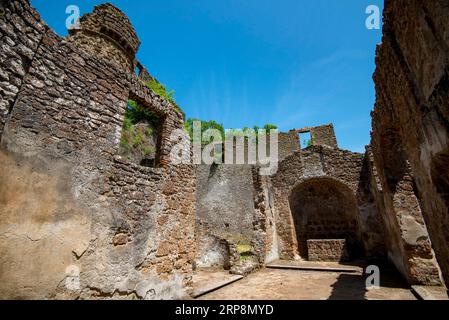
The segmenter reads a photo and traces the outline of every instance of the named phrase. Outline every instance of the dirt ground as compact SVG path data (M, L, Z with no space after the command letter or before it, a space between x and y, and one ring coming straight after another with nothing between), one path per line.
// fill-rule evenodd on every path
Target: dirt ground
M237 282L200 297L201 300L416 300L415 296L397 273L392 270L387 270L381 273L381 285L379 289L374 289L366 290L365 277L361 272L349 273L322 271L312 271L281 269L262 269Z

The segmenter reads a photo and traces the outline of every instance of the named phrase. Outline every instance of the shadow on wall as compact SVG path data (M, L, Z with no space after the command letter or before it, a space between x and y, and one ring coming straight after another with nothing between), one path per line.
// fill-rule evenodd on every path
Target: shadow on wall
M360 213L361 233L361 239L363 239L363 243L366 256L372 258L379 258L387 256L386 255L385 226L381 216L380 209L376 200L376 177L375 177L370 164L371 158L371 150L367 150L363 163L360 175L360 179L357 190L357 196L356 196Z
M388 127L379 139L384 151L380 154L381 158L384 178L384 199L387 225L390 229L392 243L390 245L390 257L396 266L411 283L433 285L440 283L438 266L434 258L427 228L422 213L421 203L409 159L403 148L399 129L394 127ZM437 160L436 165L439 176L444 165L444 156L442 161Z
M445 203L447 210L447 214L449 218L449 151L448 149L443 152L439 153L433 157L431 167L431 172L432 180L434 183L438 193L441 195Z

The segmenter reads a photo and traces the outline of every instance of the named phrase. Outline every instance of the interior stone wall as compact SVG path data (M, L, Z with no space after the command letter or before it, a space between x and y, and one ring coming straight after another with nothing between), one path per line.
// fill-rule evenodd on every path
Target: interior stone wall
M202 165L197 167L197 178L196 219L198 250L196 262L198 267L230 267L229 260L229 246L241 244L252 246L255 255L258 245L257 223L264 218L257 215L255 205L256 189L254 188L253 173L254 168L249 165Z
M446 283L449 283L449 220L447 200L447 165L441 163L449 149L448 69L449 27L445 20L449 12L447 1L441 0L403 0L395 1L389 0L385 3L383 36L382 43L377 49L376 62L377 67L374 77L376 88L376 105L373 113L372 148L375 165L379 173L386 210L385 214L390 226L388 239L393 239L402 234L402 239L395 240L389 247L397 266L402 264L403 273L416 282L434 282L434 277L427 280L425 276L431 256L430 240ZM407 238L411 234L415 235L422 234L419 240ZM426 250L417 249L416 242L423 242L419 247L425 246ZM401 249L400 241L406 241L405 249ZM415 225L413 233L406 230ZM412 256L408 253L415 250ZM426 259L422 261L422 254Z
M35 23L46 30L33 51L28 70L23 74L20 87L13 101L13 105L6 118L0 146L0 210L2 217L0 224L0 282L0 297L6 299L169 299L185 297L191 289L192 266L196 251L194 224L196 187L193 167L188 165L174 165L169 160L171 149L179 140L172 140L170 134L183 126L183 115L168 102L153 93L140 82L135 74L128 74L114 64L82 50L72 42L60 37L46 27L26 0L9 1L6 20L0 22L3 32L13 32L18 46L36 33L31 28ZM124 115L129 98L137 101L161 117L163 122L156 169L136 166L117 155ZM23 25L23 33L16 32ZM2 46L7 39L3 35Z
M252 167L255 211L254 231L253 246L257 256L258 256L260 265L264 265L279 259L280 258L278 242L277 223L277 217L275 211L275 207L272 181L270 176L261 175L261 167Z
M205 269L225 269L234 274L245 275L262 266L279 258L273 204L272 190L270 177L261 174L260 167L253 165L202 165L197 167L196 229L197 255L195 261L195 267Z
M440 284L438 265L435 260L426 226L422 214L421 206L417 197L416 189L410 166L402 149L397 131L391 130L378 139L383 149L382 153L374 156L383 169L380 173L381 186L384 210L384 216L390 236L389 243L389 257L397 267L411 283L428 284ZM381 146L372 144L376 149Z

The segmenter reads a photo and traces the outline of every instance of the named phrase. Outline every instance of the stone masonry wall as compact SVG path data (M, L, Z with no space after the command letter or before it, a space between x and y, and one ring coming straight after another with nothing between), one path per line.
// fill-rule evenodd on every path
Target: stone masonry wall
M307 240L308 250L308 257L309 261L328 261L343 262L348 260L348 254L346 246L346 240L340 240L331 239L327 240Z
M107 4L103 4L95 7L93 13L87 14L82 17L79 22L79 27L70 29L70 37L71 41L75 42L84 50L102 58L107 59L126 72L132 72L136 64L134 60L140 44L135 31L127 17L118 9Z
M332 148L338 148L337 140L335 134L334 129L332 124L328 125L324 125L322 126L312 127L310 132L311 134L312 144L315 145L321 145L326 146Z
M47 28L40 20L39 14L32 8L28 6L27 1L21 1L5 2L1 5L4 6L5 14L0 20L0 39L1 43L0 54L0 134L15 102L18 94L22 86L23 78L28 71L30 65L36 51Z
M252 254L263 264L265 256L265 207L260 202L264 195L258 194L263 192L257 167L249 165L200 165L197 169L197 184L198 185L196 211L197 244L198 252L196 260L197 267L223 267L228 268L232 267L232 248L239 245L250 246Z
M260 175L260 167L253 165L202 165L197 167L197 189L196 230L197 254L194 265L199 268L224 268L234 274L246 275L253 270L279 258L277 243L277 235L274 216L272 191L270 177Z
M278 141L279 145L278 146L279 160L281 160L293 153L300 150L300 144L299 135L296 130L292 130L292 131L284 133L282 132L279 133Z
M412 283L437 283L438 265L433 261L436 254L445 282L449 284L449 212L448 193L449 115L448 111L449 73L449 28L446 19L449 13L448 1L440 0L390 0L385 2L383 37L382 44L378 47L376 59L377 68L374 77L376 88L376 104L373 114L372 148L374 162L379 174L382 195L384 199L386 220L389 221L389 238L394 240L389 249L392 259Z
M174 130L183 128L182 114L169 103L156 95L138 81L136 75L127 73L113 63L83 50L49 30L26 1L17 0L10 2L6 21L0 20L3 47L10 42L7 37L16 40L8 45L15 55L21 43L35 45L27 71L20 75L21 85L14 98L14 103L1 132L0 165L0 211L2 215L0 226L1 282L0 297L19 299L61 298L66 299L106 299L169 299L185 297L191 287L192 265L196 250L194 238L195 190L194 167L186 165L175 166L169 162L170 150L177 141L172 141L170 135ZM134 99L163 118L157 168L147 168L131 164L117 155L122 125L128 99ZM47 31L43 35L24 28L22 33L16 31L22 24L26 26L36 25ZM11 76L18 71L4 69L2 64L2 72ZM36 34L37 44L29 41L29 33ZM11 61L23 62L19 52Z
M70 38L73 42L77 43L79 47L85 51L97 56L100 56L110 61L119 67L122 67L124 71L132 70L132 62L128 56L128 55L123 54L123 50L116 42L112 42L107 40L102 37L98 37L97 34L88 32L77 32L70 36ZM94 46L91 44L95 44Z

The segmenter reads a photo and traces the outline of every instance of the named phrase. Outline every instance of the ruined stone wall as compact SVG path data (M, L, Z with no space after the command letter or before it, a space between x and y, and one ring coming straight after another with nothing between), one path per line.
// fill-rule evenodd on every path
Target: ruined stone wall
M290 259L300 255L298 236L295 226L291 203L291 197L297 187L312 181L329 181L340 186L354 207L352 219L356 222L353 231L366 256L383 256L383 229L379 220L378 211L373 195L369 196L370 192L370 181L367 177L368 173L365 168L365 155L347 151L318 146L312 146L307 149L294 153L280 162L278 171L272 178L272 183L277 232L279 237L278 241L279 253L282 258Z
M26 1L21 1L5 2L1 4L5 10L5 14L0 20L0 41L1 45L0 52L0 136L6 120L16 100L18 94L22 86L23 78L28 71L30 65L42 37L46 30L46 26L40 21L40 16L33 8L29 7Z
M120 68L99 56L95 56L48 30L33 50L34 54L25 73L1 135L0 174L0 209L2 216L0 227L1 280L0 298L70 298L163 299L184 297L191 286L192 265L196 250L194 238L195 191L194 168L190 166L175 166L169 162L170 150L177 141L171 141L170 133L183 127L182 114L169 103L156 95L138 81L136 75L126 73ZM122 125L128 99L136 100L163 119L156 169L141 167L128 162L117 155ZM25 1L10 1L9 13L14 19L1 21L3 32L34 23L48 29ZM27 42L29 37L26 31L14 33L17 44ZM2 46L7 40L2 36Z
M197 247L196 268L219 268L230 269L232 273L245 275L254 269L279 258L277 247L277 233L274 225L273 204L270 177L261 175L259 166L245 165L202 165L197 167L196 239ZM246 255L244 259L240 258L242 254Z
M319 126L311 128L310 132L311 134L312 145L318 146L319 145L326 146L332 148L338 148L337 140L336 138L334 129L332 124L327 125Z
M195 260L199 267L238 263L238 244L249 244L255 261L260 264L282 257L290 259L302 254L299 241L313 237L349 236L360 244L366 256L381 256L386 253L410 283L439 284L440 267L445 281L449 284L449 72L449 28L446 20L449 10L446 0L386 0L385 5L385 23L383 40L377 51L376 104L373 114L372 142L365 155L339 149L332 125L303 129L311 132L312 147L300 151L299 129L279 135L280 170L271 177L260 176L258 166L176 166L170 160L172 148L180 139L172 139L171 134L183 126L183 113L147 88L142 81L150 78L146 70L137 77L135 55L140 43L128 19L113 5L101 5L81 20L80 30L71 30L69 38L61 38L49 29L26 0L7 1L4 17L0 21L0 210L2 217L0 224L0 298L82 298L152 299L184 297L189 290ZM157 114L162 122L157 139L156 167L148 168L132 164L118 155L122 123L129 98ZM311 219L306 226L311 233L303 238L294 215L302 210L321 210L320 206L341 211L337 219ZM308 195L303 186L323 186L330 183L336 186L341 201L328 202L333 197ZM295 209L295 201L302 197L314 205L308 209L302 202Z
M278 148L279 160L283 159L289 155L295 152L300 150L300 144L299 135L296 130L292 130L292 131L284 133L282 132L279 133L278 142Z
M84 32L77 32L70 36L70 39L78 44L78 45L82 50L90 53L97 56L100 56L110 61L119 67L123 66L123 70L129 72L132 68L133 64L128 55L124 54L122 48L115 42L110 41L98 36L96 33Z
M310 140L311 145L316 146L325 146L331 148L338 148L338 146L333 124L327 124L329 125L324 125L313 127L307 127L296 130L293 130L289 133L293 134L294 131L298 135L302 133L310 133L311 142ZM308 146L302 146L298 147L303 149ZM301 143L298 139L298 145Z
M449 186L448 182L449 127L448 98L449 28L446 19L449 13L448 1L440 0L390 0L385 2L384 23L382 45L378 46L376 60L377 68L374 77L376 85L376 105L372 115L373 119L372 147L374 163L377 168L380 184L380 191L385 206L384 215L388 225L390 244L389 251L392 259L410 282L421 283L435 283L438 266L433 260L432 246L447 284L449 280L449 208L447 197Z

